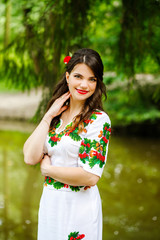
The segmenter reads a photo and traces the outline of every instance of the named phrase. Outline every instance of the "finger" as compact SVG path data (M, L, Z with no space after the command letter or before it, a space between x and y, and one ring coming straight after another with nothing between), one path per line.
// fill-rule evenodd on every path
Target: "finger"
M70 95L70 92L69 91L67 92L60 97L62 99Z
M68 93L63 95L59 98L62 103L63 103L71 96L70 92L66 92Z
M66 106L64 106L60 109L60 113L58 114L60 114L68 108L68 106L64 105Z

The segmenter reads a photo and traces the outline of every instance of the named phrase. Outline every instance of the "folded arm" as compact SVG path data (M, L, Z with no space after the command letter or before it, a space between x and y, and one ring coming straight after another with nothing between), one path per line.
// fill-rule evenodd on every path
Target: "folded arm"
M76 186L95 186L98 181L100 177L94 174L90 173L86 171L81 167L62 167L52 166L50 161L50 157L47 155L45 155L41 162L41 171L43 176L48 176L58 181L69 185Z

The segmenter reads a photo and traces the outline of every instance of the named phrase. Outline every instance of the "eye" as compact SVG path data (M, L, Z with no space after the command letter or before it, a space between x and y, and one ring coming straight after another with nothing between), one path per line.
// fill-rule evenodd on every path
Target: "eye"
M74 76L74 77L80 79L81 77L81 76L77 74L75 75Z
M92 82L96 82L98 80L95 78L91 78L90 81Z

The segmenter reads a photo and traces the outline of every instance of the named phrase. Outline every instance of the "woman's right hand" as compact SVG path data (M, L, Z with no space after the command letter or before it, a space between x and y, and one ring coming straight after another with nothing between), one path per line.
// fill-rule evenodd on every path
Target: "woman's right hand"
M60 97L54 101L54 102L44 116L45 121L46 120L50 120L50 121L55 117L59 115L69 107L65 105L66 106L63 106L67 99L69 99L69 98L71 95L69 91L68 92L64 94Z

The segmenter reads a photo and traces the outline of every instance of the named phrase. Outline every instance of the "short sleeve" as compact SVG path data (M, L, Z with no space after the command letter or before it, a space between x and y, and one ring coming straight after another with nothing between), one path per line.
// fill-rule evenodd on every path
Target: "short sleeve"
M88 126L87 132L81 142L80 148L79 149L78 166L83 167L83 169L100 177L101 177L105 164L107 160L108 147L110 134L111 134L111 123L109 118L107 114L103 112L99 112L96 119Z

